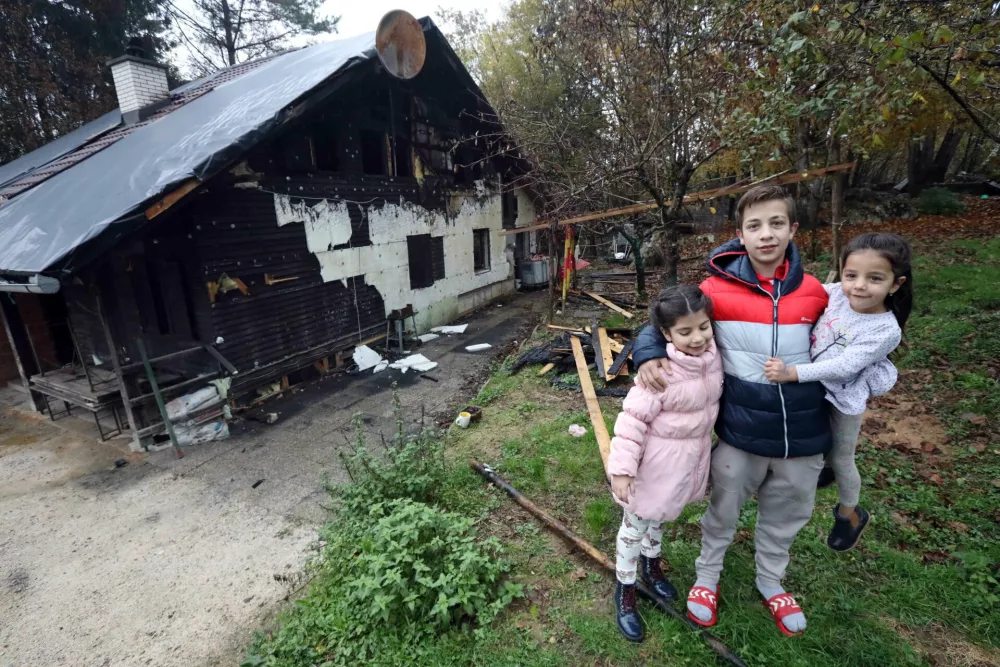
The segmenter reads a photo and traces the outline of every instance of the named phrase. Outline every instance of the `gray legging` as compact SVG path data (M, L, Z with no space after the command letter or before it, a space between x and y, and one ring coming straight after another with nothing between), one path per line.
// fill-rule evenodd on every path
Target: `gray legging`
M842 413L834 407L830 405L831 425L833 440L833 446L831 451L827 456L827 463L834 471L839 493L839 501L842 506L849 507L854 507L858 505L861 480L855 461L855 455L864 414L856 415L847 415Z

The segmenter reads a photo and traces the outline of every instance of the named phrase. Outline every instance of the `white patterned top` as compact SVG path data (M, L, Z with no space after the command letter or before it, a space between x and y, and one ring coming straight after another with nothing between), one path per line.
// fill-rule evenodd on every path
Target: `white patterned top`
M813 328L810 352L812 363L796 366L799 382L821 381L826 389L826 397L840 412L850 415L860 415L865 411L869 397L885 394L893 387L897 379L897 370L887 357L901 342L901 330L893 313L869 314L857 313L852 308L839 283L823 285L830 297L828 307Z

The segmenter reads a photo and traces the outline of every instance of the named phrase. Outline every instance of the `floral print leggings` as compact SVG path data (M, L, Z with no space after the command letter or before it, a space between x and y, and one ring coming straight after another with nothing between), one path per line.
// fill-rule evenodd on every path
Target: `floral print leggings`
M640 553L648 558L655 558L660 556L663 530L663 522L645 520L625 510L622 523L617 538L616 561L616 574L618 582L628 585L634 584L636 580L638 560Z

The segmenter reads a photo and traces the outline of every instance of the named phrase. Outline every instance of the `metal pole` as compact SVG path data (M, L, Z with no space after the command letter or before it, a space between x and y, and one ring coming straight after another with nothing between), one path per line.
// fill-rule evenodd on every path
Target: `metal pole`
M566 526L536 506L490 468L480 463L474 459L470 459L470 466L487 480L500 488L526 510L544 523L548 528L562 537L578 548L608 571L615 572L615 566L607 557L595 547L570 531ZM747 667L745 663L722 643L719 639L672 607L644 584L641 580L637 580L636 588L659 609L683 623L700 634L709 646L717 655L736 667Z
M183 458L184 454L179 446L173 427L168 415L165 404L153 371L152 366L147 355L144 344L141 338L136 339L139 352L158 407L160 413L165 425L170 439L178 458Z

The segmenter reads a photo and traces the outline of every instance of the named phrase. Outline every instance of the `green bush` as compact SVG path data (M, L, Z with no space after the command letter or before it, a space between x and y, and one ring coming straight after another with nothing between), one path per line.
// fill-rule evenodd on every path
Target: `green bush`
M400 647L410 647L409 657L429 646L431 638L464 626L489 623L511 601L522 594L520 585L501 581L508 564L502 559L499 542L493 538L477 542L471 520L406 498L372 504L366 514L337 520L321 532L326 542L316 577L306 597L300 601L275 633L258 637L243 666L288 667L391 664L401 656Z
M918 211L925 214L938 215L945 215L965 212L967 208L957 195L951 191L944 188L928 188L921 191L916 203Z
M393 404L397 427L393 437L381 447L367 444L360 415L354 415L355 449L352 455L344 457L344 464L353 482L342 486L326 486L341 511L348 513L364 512L374 502L405 498L424 503L433 503L447 476L442 440L433 431L425 429L414 435L406 435L403 409L394 390Z
M305 597L281 617L277 630L256 636L242 667L333 667L343 665L387 666L418 664L443 636L456 637L471 627L487 624L514 599L523 593L520 585L503 580L508 567L497 539L476 540L475 521L433 506L448 476L441 440L429 429L408 436L399 399L393 392L396 433L380 446L366 443L360 415L355 415L355 452L343 458L352 483L327 488L335 504L335 518L320 531L321 548L312 568L314 576Z

